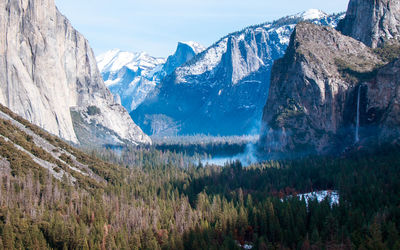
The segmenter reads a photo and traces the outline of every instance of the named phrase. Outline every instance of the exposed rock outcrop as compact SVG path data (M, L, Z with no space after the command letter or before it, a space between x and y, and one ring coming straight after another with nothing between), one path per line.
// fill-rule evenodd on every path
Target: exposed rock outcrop
M235 135L258 133L262 114L262 110L268 95L271 68L273 61L283 56L289 43L291 33L297 23L305 20L327 26L336 26L342 15L329 15L317 10L312 10L296 15L285 17L273 22L248 27L240 31L227 35L185 64L178 68L170 75L163 80L152 96L143 102L131 115L144 131L150 134L168 135L175 134L183 135L188 134Z
M345 20L338 27L344 34L328 27L323 27L308 23L298 24L292 35L290 44L283 59L276 61L273 67L269 97L264 109L260 144L265 153L288 153L293 155L339 153L355 146L374 146L398 141L400 133L399 91L400 83L399 65L400 47L397 42L399 22L398 1L363 1L351 0Z
M361 125L360 136L362 142L363 138L368 139L367 143L372 144L374 141L379 143L384 142L395 142L399 143L400 135L400 59L398 59L393 62L381 68L373 79L362 83L363 88L360 110L360 127Z
M195 42L179 42L175 53L166 59L153 57L144 52L139 53L125 52L117 49L109 51L97 57L98 65L104 80L107 86L117 99L121 99L121 104L130 112L135 110L153 91L158 84L162 81L162 79L172 72L178 67L192 59L197 54L205 50L201 45Z
M359 83L357 76L363 76L368 77L382 61L374 51L360 42L341 34L332 28L319 26L308 23L302 23L297 26L292 36L290 45L284 58L275 62L272 73L270 93L264 110L262 131L263 139L262 145L267 152L282 151L325 152L330 151L337 141L352 141L354 137L353 128L354 120L346 121L347 112L355 115L354 97L355 90Z
M124 141L135 143L150 143L150 139L133 122L124 108L114 102L113 97L104 84L98 69L95 58L87 40L71 26L69 22L57 9L53 0L6 0L0 2L0 57L0 102L18 114L48 131L65 139L77 143L85 143L83 137L90 138L98 143L116 143ZM77 134L74 124L79 124L83 129ZM93 132L92 127L102 128ZM94 138L103 138L98 141Z
M121 100L121 104L130 112L136 108L141 103L160 81L162 68L165 62L165 58L159 58L153 57L144 52L137 53L127 52L116 49L107 52L98 56L96 59L104 81L106 85L116 97L116 98Z
M203 46L198 43L191 41L189 42L178 42L177 48L174 54L168 57L166 62L163 67L163 73L164 75L168 75L170 74L177 68L188 62L194 57L198 54L204 51L205 49Z
M400 41L400 0L350 0L345 19L340 23L338 29L341 30L344 35L350 36L362 42L368 46L373 48L378 47L382 47L387 41Z

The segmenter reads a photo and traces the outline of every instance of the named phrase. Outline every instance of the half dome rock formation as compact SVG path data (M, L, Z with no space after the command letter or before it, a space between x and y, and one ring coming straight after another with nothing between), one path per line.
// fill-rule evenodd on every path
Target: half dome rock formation
M166 59L154 57L144 52L136 53L121 51L117 49L109 51L97 57L98 65L104 80L107 86L117 99L121 100L121 104L130 112L134 111L153 91L163 78L175 70L176 68L189 61L197 54L203 51L204 47L195 42L179 42L175 53Z
M86 39L72 27L70 23L57 9L53 0L5 0L0 2L0 67L0 102L18 114L46 130L71 142L85 144L113 144L127 142L135 144L142 143L151 143L150 138L142 132L140 128L134 124L126 110L121 106L115 103L112 95L106 87L99 72L94 55Z
M170 74L177 68L183 65L188 62L194 57L198 54L204 51L205 49L207 49L197 42L190 41L188 42L178 42L177 48L174 54L168 57L166 62L164 66L163 67L164 74L165 76Z
M390 12L396 10L398 1L350 1L346 19L338 29L351 36L347 36L332 28L324 27L309 23L299 23L293 33L285 57L275 62L272 71L270 93L263 114L260 145L265 153L288 153L293 155L339 153L350 148L362 146L374 146L382 144L398 142L400 133L400 110L399 101L400 75L399 67L400 47L397 42L396 33L389 27L399 27L400 23L397 18L391 19L399 14ZM354 32L344 32L349 30L347 25L351 24L351 19L364 25L363 31L357 31L354 25ZM366 14L357 14L357 18L353 18L354 9ZM361 34L369 34L369 36L359 37L357 32ZM385 22L388 17L391 21ZM373 15L369 15L372 10Z
M249 27L225 36L205 50L195 56L188 62L177 68L158 85L155 90L131 115L136 123L147 133L160 136L171 135L181 135L204 134L228 136L232 135L255 134L259 131L263 107L268 95L270 76L273 61L283 56L290 40L290 36L296 24L305 20L323 25L335 27L343 16L342 14L330 15L317 10L310 10L299 14L285 17L275 21Z
M394 40L399 41L400 39L400 0L351 0L349 4L345 19L340 23L338 29L341 30L344 35L350 36L362 42L368 46L374 48L383 46L385 42Z

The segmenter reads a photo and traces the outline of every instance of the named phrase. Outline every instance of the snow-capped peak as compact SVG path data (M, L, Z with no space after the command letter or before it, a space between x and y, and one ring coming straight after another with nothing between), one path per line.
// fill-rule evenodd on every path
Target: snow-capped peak
M180 42L174 55L168 57L168 61L163 58L152 57L145 52L141 52L137 53L122 51L118 49L114 49L102 54L97 57L98 67L102 74L105 84L116 97L120 99L122 105L129 111L134 110L161 81L167 75L183 64L190 60L198 53L206 49L198 43L190 41L191 42Z
M316 9L309 9L309 10L299 13L295 15L294 16L294 17L298 17L303 19L304 20L308 20L321 19L327 17L327 14L324 12L320 10Z
M204 46L196 42L192 41L182 42L182 41L178 43L184 44L192 48L195 53L196 54L200 53L206 49Z
M162 68L166 60L163 58L151 57L147 52L138 52L138 53L122 51L118 49L114 49L100 55L96 58L98 63L99 70L101 71L105 84L127 110L131 111L145 99L149 92L153 90L158 82L158 75L162 73Z
M137 53L122 51L118 49L114 49L107 52L98 56L96 59L98 63L99 70L102 72L106 71L109 72L116 72L120 70L124 67L126 67L135 71L139 68L146 69L152 69L158 65L165 63L165 58L157 58L151 56L145 52L141 52Z
M96 60L98 63L99 70L102 72L107 64L113 60L113 58L115 58L117 54L121 52L121 50L119 49L112 49L114 50L110 50L96 57Z

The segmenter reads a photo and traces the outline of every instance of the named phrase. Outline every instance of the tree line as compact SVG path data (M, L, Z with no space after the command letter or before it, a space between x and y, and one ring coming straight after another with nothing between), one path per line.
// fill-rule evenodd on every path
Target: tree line
M77 157L88 164L93 171L107 182L100 185L83 183L87 180L83 178L74 186L66 177L60 181L36 166L29 167L30 161L23 155L16 156L4 148L8 146L1 140L1 158L17 157L9 166L3 165L0 172L0 249L219 249L241 249L246 245L261 249L400 249L400 195L399 148L390 146L374 152L356 152L341 158L325 157L312 157L296 160L271 161L244 168L238 161L224 167L198 165L183 154L169 151L160 151L153 148L126 150L117 154L108 150L92 151L88 154L76 152ZM298 198L298 194L320 190L337 190L340 196L339 203L331 205L328 199L321 202L315 200L305 201Z

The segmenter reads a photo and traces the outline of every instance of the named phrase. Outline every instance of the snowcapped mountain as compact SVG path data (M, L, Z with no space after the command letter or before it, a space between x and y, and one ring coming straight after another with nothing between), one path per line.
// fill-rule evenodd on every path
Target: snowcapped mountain
M100 71L116 72L122 69L120 68L126 67L137 72L139 68L145 73L142 75L149 75L150 71L151 71L158 65L165 63L165 59L152 57L145 52L135 53L128 52L122 51L118 49L114 49L101 55L97 57L98 64Z
M327 15L327 14L320 10L316 9L309 9L309 10L302 12L292 16L289 17L294 18L300 18L304 20L308 20L323 19L328 16Z
M297 23L304 21L335 27L344 16L343 14L329 15L318 10L310 10L294 15L285 17L273 22L248 27L240 31L227 35L188 62L179 67L162 81L152 96L146 99L131 115L136 122L149 134L193 134L202 133L216 135L233 135L253 133L258 133L260 125L262 110L268 95L271 68L274 60L282 58L289 43L291 34Z
M206 49L204 46L198 43L193 41L188 41L190 42L180 42L178 43L184 44L188 46L192 49L195 54L196 54L200 53Z
M114 95L116 100L121 102L122 105L129 111L134 110L146 97L149 92L154 89L154 88L159 81L159 73L162 69L165 59L153 57L144 52L138 53L134 53L122 51L116 49L107 52L97 57L96 59L104 81L106 85Z
M400 137L400 80L399 76L400 68L399 48L400 34L400 1L384 0L371 1L357 0L350 0L346 16L335 29L307 23L297 25L286 53L282 59L275 61L271 75L270 94L264 109L260 136L259 149L269 157L293 157L314 154L340 154L347 152L369 149L386 145L396 145ZM389 56L379 51L390 51L393 56Z
M176 68L191 60L195 55L200 53L205 50L205 47L204 47L198 43L190 41L191 42L179 42L176 51L173 55L169 56L164 66L163 65L164 75L168 75L173 72Z
M165 76L172 72L178 67L190 60L198 53L204 50L203 46L195 42L179 42L177 48L176 52L167 59L153 57L144 52L138 53L127 52L116 49L107 52L97 57L98 66L102 74L104 80L107 86L114 95L116 100L120 102L128 111L132 111L142 102L161 80Z

